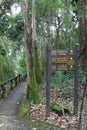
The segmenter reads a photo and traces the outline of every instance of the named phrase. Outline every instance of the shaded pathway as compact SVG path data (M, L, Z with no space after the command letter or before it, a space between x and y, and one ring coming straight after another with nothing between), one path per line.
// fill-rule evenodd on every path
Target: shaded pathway
M0 107L0 113L2 113L4 115L11 116L15 115L17 106L18 105L20 104L18 103L22 97L24 88L25 88L26 84L24 81L23 83L22 83L15 89L13 93L9 95L9 96L5 101Z
M5 100L3 104L0 104L0 115L1 113L0 118L0 130L63 130L65 129L61 129L56 126L54 126L50 124L43 122L38 121L33 119L34 118L19 118L19 119L15 116L16 114L16 110L18 105L20 105L19 102L22 97L23 99L23 91L26 86L26 82L21 83L16 89L15 89L13 93L12 92L6 100Z

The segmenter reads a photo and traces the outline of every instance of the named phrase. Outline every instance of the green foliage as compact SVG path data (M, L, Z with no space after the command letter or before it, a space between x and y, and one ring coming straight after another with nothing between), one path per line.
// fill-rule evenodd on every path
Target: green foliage
M39 85L41 82L41 74L40 65L39 61L38 54L34 54L34 60L35 70L36 80Z
M62 108L59 104L51 103L50 105L51 109L57 111L61 111L62 109Z
M58 114L58 116L62 116L64 114L69 114L70 116L70 110L69 112L68 108L64 107L61 105L55 102L53 104L53 101L50 105L50 108ZM64 112L64 113L63 114L63 112Z
M8 65L6 57L5 57L2 59L3 63L2 61L3 72L4 80L9 79L10 73L10 69Z
M3 76L0 72L0 83L4 82L3 81Z
M30 81L28 85L29 89L29 95L30 103L32 104L36 104L40 103L40 97L38 89L38 85L36 79L35 72L35 68L33 67L31 71L30 77Z
M5 56L6 54L6 53L3 47L0 45L0 55Z
M30 104L28 102L25 106L24 103L21 103L21 106L19 107L18 114L20 117L23 116L29 117L29 112Z
M59 9L57 8L63 8L64 4L63 6L62 0L57 1L49 0L51 1L47 0L36 0L37 8L38 8L38 12L39 14L38 15L43 17L44 16L45 16L49 13L47 12L52 12L50 13L55 12ZM52 15L52 14L51 13L51 15Z
M57 71L59 72L53 72L51 78L51 87L54 88L58 88L59 92L57 90L56 94L60 96L59 97L67 98L71 98L69 99L73 98L74 94L74 72L69 72L63 71L65 72L61 71Z
M24 22L22 17L22 13L20 13L14 17L10 16L9 17L9 27L6 33L7 37L8 37L12 40L16 41L18 41L16 40L21 41L22 38L24 34Z

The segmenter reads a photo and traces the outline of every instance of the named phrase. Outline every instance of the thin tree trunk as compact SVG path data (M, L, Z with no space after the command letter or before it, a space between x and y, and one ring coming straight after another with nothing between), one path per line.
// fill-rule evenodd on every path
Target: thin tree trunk
M26 52L26 58L27 72L27 79L29 84L30 78L30 72L32 68L33 63L32 58L32 48L31 35L31 27L29 19L29 12L28 1L27 0L23 0L23 6L24 20L24 24L25 34L25 38Z
M3 80L3 76L2 63L2 59L0 55L0 82L4 81Z
M34 45L34 50L35 56L37 53L37 49L36 36L36 29L35 16L35 0L32 0L32 45Z
M78 130L87 130L87 77L86 79L86 85L85 86L83 98L81 106L80 117L79 121Z
M86 5L87 1L85 0L79 0L78 3L78 18L79 22L78 33L78 38L80 45L80 53L81 63L82 71L83 69L86 73L87 71L87 26L86 11ZM86 79L86 84L84 94L82 103L81 107L80 116L79 126L79 130L87 130L87 77Z
M83 70L87 71L87 66L84 65L86 65L85 62L87 59L87 33L86 28L87 30L87 26L86 23L87 25L86 20L86 14L85 10L86 6L85 8L86 4L86 0L79 0L78 3L78 19L79 23L78 30L78 40L80 44L80 48L81 56L80 54L81 62L81 66Z

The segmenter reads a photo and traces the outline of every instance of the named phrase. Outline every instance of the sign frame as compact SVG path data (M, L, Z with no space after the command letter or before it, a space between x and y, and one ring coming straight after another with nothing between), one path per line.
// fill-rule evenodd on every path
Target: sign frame
M57 69L60 64L60 69L61 68L60 70L62 71L66 70L67 71L74 71L75 76L74 81L74 112L73 110L74 115L77 115L78 113L78 94L79 78L79 47L78 45L72 50L73 49L69 50L71 49L65 50L51 50L50 43L47 43L46 48L46 117L50 117L50 82L51 74L53 70L52 65L53 64L55 68L55 71L60 71ZM52 62L52 58L56 58L54 57L58 58L63 57L61 58L67 57L69 59L71 56L73 59L73 63L71 64L71 62L68 66L67 62L55 63L56 61L56 59L54 63ZM73 69L70 70L68 67L69 65L74 65ZM61 66L62 64L63 66L62 68ZM64 66L65 68L65 69L63 68Z

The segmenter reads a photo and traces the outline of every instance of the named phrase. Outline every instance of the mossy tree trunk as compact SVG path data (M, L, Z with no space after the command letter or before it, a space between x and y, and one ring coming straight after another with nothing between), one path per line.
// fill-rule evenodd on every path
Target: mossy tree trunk
M23 0L23 5L24 19L24 26L25 34L25 38L26 52L26 58L27 72L27 78L29 83L30 77L30 72L32 68L33 63L32 56L32 48L31 35L31 27L29 17L29 12L28 1L27 0Z
M30 73L31 73L32 68L33 64L32 53L32 48L31 35L31 26L29 18L29 10L28 1L27 0L23 0L23 7L24 19L24 23L25 37L26 53L26 59L27 73L27 79L28 85L31 79ZM29 86L27 89L27 97L28 99L29 91Z
M33 63L34 61L35 72L37 83L40 83L41 81L41 76L40 67L38 55L37 41L36 30L36 26L35 19L35 15L36 11L35 13L36 7L35 9L36 5L35 4L35 0L32 0L32 44L34 48L34 56Z
M29 98L29 103L31 103L35 104L39 103L39 93L36 79L34 67L33 58L33 54L32 45L35 41L36 43L36 39L37 38L33 39L32 34L35 38L36 36L36 31L34 30L31 31L31 26L29 18L29 4L27 0L23 0L23 4L24 20L25 36L26 53L26 57L27 73L27 79L28 83L27 90L27 98ZM36 25L31 25L34 26ZM33 2L35 1L31 1ZM33 4L35 3L31 3ZM31 5L33 6L35 5ZM33 17L35 17L34 15ZM33 21L32 22L33 24Z

